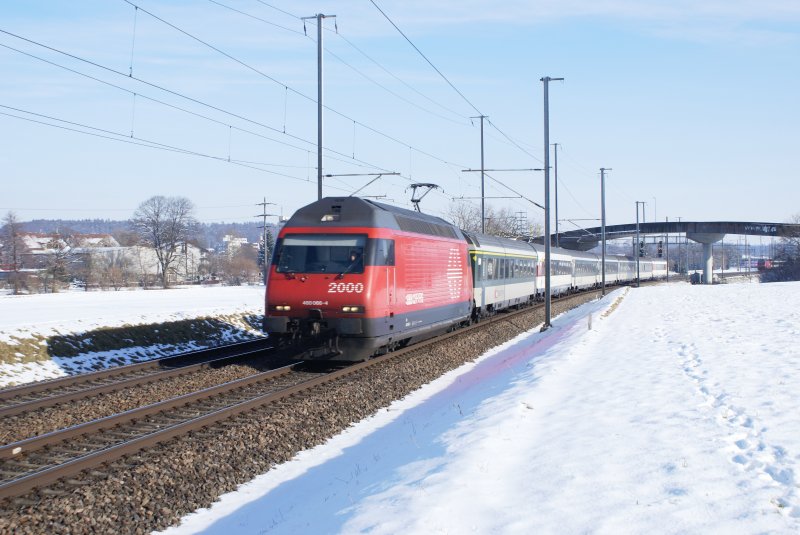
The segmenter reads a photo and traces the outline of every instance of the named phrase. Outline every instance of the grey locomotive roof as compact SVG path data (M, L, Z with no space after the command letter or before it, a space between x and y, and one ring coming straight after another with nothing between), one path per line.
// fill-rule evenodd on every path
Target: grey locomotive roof
M387 228L456 239L463 239L459 230L451 224L437 217L393 206L356 197L326 197L298 210L287 222L286 227L350 227ZM334 220L323 222L323 217L327 215L339 216Z

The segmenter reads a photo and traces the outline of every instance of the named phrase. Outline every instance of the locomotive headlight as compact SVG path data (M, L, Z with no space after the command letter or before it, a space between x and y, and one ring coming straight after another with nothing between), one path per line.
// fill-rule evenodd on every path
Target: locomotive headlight
M342 308L342 312L349 313L363 313L364 311L364 307L362 306L343 306Z
M292 308L288 305L279 305L275 306L275 308L276 311L290 311L291 309Z

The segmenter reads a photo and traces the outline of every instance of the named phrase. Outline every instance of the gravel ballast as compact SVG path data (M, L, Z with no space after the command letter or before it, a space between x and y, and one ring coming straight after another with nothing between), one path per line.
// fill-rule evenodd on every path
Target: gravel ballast
M251 366L238 364L215 368L205 368L181 376L177 376L135 387L129 387L116 391L12 416L3 419L3 426L0 430L0 442L6 444L76 425L207 388L255 374L265 370Z
M221 494L234 490L240 484L295 456L298 452L322 443L348 427L453 369L476 358L488 350L543 323L543 309L537 308L516 316L414 351L403 357L316 389L311 393L241 415L213 428L176 439L154 449L129 457L69 482L61 482L47 490L0 502L0 533L148 533L177 523L182 516L200 507L209 507ZM590 293L553 304L553 316L594 298L597 294Z

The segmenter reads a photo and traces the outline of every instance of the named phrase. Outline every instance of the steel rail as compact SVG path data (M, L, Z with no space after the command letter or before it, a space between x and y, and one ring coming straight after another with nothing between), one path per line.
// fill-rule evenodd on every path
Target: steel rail
M129 440L87 453L58 465L53 466L0 483L0 499L13 497L51 484L57 481L150 447L195 430L206 427L259 407L284 399L357 373L364 369L379 365L432 345L500 321L508 321L520 314L541 308L542 303L489 317L480 322L378 357L343 368L280 390L253 397L190 419L149 432ZM74 437L120 425L123 419L128 422L141 419L149 414L155 414L188 405L191 399L206 399L255 383L271 374L275 376L295 370L293 365L227 383L116 415L4 446L0 448L0 459L11 459L23 453L57 443L62 443ZM568 296L564 299L587 295L592 292L585 292L580 294Z
M96 433L113 433L113 429L130 422L136 422L153 415L191 406L195 403L201 402L260 383L271 381L290 375L293 371L294 366L287 366L213 387L161 402L65 429L3 446L0 450L0 459L9 460L49 446L60 445L71 439ZM85 453L65 462L0 482L0 499L13 497L36 488L48 485L62 478L74 475L85 469L115 460L129 453L151 446L187 432L215 423L213 415L222 415L236 407L266 397L258 396L248 401L240 403L171 425L166 425L162 428L116 444Z
M0 400L10 401L14 399L50 391L67 389L65 393L42 397L0 407L0 417L11 416L37 409L86 398L140 384L145 384L184 374L263 351L271 348L266 340L255 340L200 350L146 362L117 367L95 372L24 385L0 391ZM214 359L213 356L221 352L228 353L234 353ZM199 359L200 363L190 364L184 362ZM146 373L166 367L170 368L152 373ZM81 386L87 387L74 390L68 389ZM115 380L119 377L129 377ZM103 381L98 386L97 381ZM174 365L168 362L175 361Z
M292 367L287 366L275 370L271 370L231 381L127 411L30 438L0 446L0 459L10 459L16 456L61 443L69 439L113 428L123 424L142 419L148 416L180 407L268 380L273 380L291 373Z

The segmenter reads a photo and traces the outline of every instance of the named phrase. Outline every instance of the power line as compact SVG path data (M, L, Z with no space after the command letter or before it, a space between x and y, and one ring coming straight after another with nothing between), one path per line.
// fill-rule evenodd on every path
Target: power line
M543 161L538 157L531 153L514 140L498 127L489 119L489 124L494 128L506 139L513 145L526 154L531 157L538 162L543 163Z
M160 17L138 6L129 0L122 0L130 5L144 12L159 21L245 67L284 87L287 91L291 90L294 93L310 101L315 102L312 98L296 90L227 53ZM428 157L447 165L457 167L456 163L450 162L421 149L417 148L394 137L356 120L332 108L325 106L326 109L374 133ZM375 6L425 59L469 105L478 110L469 101L421 52L373 1ZM284 11L283 12L300 20L301 18ZM261 2L269 7L277 10L274 6Z
M202 157L236 165L266 173L305 182L304 179L294 176L269 170L228 159L227 157L215 156L138 137L103 129L42 114L0 104L0 107L41 118L95 131L92 132L46 122L5 112L0 112L3 115L38 124L82 134L125 143L156 149Z
M137 82L219 112L275 132L309 145L313 145L313 143L298 136L284 132L276 128L202 101L184 94L134 76L130 76L111 68L22 36L0 29L1 32L21 40L73 59ZM0 46L78 75L165 106L222 125L235 128L239 131L303 151L309 150L239 127L234 127L229 124L166 102L133 91L123 87L54 62L1 43ZM337 161L362 167L374 168L387 170L381 167L329 148L324 148L330 152L346 159L328 157ZM364 165L359 165L352 162L358 162Z
M461 118L466 118L463 115L447 107L432 99L403 80L390 71L377 61L367 54L364 51L349 40L340 33L337 35L344 41L361 54L399 82L433 104Z
M377 4L374 0L369 0L374 6L404 38L416 51L439 75L461 98L481 116L485 115L450 81L427 57ZM509 141L520 150L540 163L540 159L522 147L498 127L490 121L489 122L492 126ZM493 179L498 183L509 189L512 189L497 179ZM528 201L533 202L529 198L525 197Z
M219 107L211 105L189 96L166 88L137 77L130 76L133 73L125 73L98 63L15 34L4 30L0 30L3 33L49 50L114 74L136 81L178 97L188 100L196 104L201 105L236 118L285 135L309 145L310 142L297 136L285 133L278 129L229 111ZM123 0L138 11L139 9L172 28L190 37L221 54L284 87L286 91L290 90L308 100L314 100L254 68L250 67L245 63L226 53L220 49L200 39L129 1ZM384 137L396 143L408 148L411 153L416 152L444 164L450 168L463 167L463 165L451 162L402 141L381 131L353 119L331 108L326 108L331 111L374 133ZM133 143L146 146L201 156L227 160L228 158L215 157L181 148L144 140L143 143ZM196 113L150 97L144 97L154 102L221 124L233 129L233 126ZM47 62L70 71L127 92L135 96L139 94L132 91L99 79L54 63ZM353 157L351 162L350 156L329 148L328 151L348 159L339 161L350 163L356 161L379 169L383 168ZM238 130L276 142L283 143L274 139L237 127ZM248 166L243 160L241 161L230 161L232 163ZM298 150L306 150L302 148L285 143L284 144ZM64 129L64 127L45 123L41 124ZM89 132L75 130L80 133L98 136ZM112 132L113 136L122 136L118 132ZM403 176L404 180L413 181L410 177ZM94 128L83 124L82 128ZM128 142L139 138L130 137ZM16 117L23 120L30 120L23 117ZM29 54L16 50L19 52L34 57ZM109 138L117 141L121 139ZM266 170L255 168L262 171ZM55 118L51 120L60 120Z
M374 0L369 0L375 7L406 40L419 54L440 76L452 89L458 93L461 98L480 115L485 115L480 111L463 95L463 93L454 86L449 80L422 52L391 19L376 3Z
M371 82L397 98L405 102L410 105L438 118L457 124L462 125L465 124L450 118L428 109L406 98L372 78L337 55L330 50L326 50L327 53L342 63L347 66L367 80Z
M210 2L224 8L235 12L245 16L261 22L284 30L290 32L298 34L303 36L303 32L286 27L256 16L235 8L222 3L215 0L207 0Z
M287 90L311 102L317 102L313 98L264 73L256 68L201 39L175 25L135 4L129 0L122 1L140 10L168 26L215 51L223 56L248 69L283 87ZM400 140L386 133L376 129L326 105L325 109L343 118L353 122L366 129L387 139L416 151L438 161L450 165L454 164Z
M304 151L307 149L253 132L224 122L155 98L142 94L82 72L10 46L0 42L0 46L37 60L116 89L182 112L225 126L284 145ZM271 126L251 120L197 100L182 94L173 92L159 86L152 86L161 90L221 112L282 134L284 133ZM296 136L285 134L296 139L310 144L310 142ZM138 81L142 81L134 77L128 77Z
M425 112L445 120L458 124L464 124L450 118L428 109L406 98L392 90L366 74L334 53L330 50L326 50L327 53L369 81L401 100ZM463 119L464 116L446 107L435 101L406 82L394 74L337 31L334 33L338 36L346 43L385 72L410 89L430 102L455 115ZM304 33L272 22L241 10L229 6L215 0L208 0L210 2L245 16L272 26L280 28L307 37L313 41L312 37L304 34ZM279 9L274 6L261 2L263 4L296 18L301 19L285 11ZM323 30L332 31L328 27Z
M295 15L275 6L268 3L262 0L255 0L258 2L264 5L282 13L290 16L296 19L300 19L301 17L297 15Z

